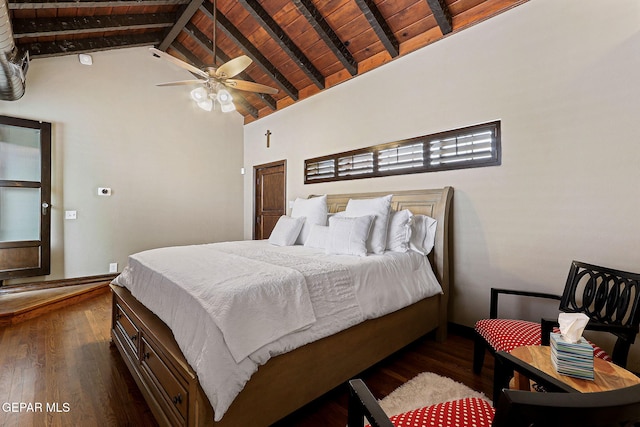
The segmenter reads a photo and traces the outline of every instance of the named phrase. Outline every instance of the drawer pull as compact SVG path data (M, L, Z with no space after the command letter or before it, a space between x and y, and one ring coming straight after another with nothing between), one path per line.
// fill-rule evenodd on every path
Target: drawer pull
M122 313L118 312L117 312L115 316L116 321L117 320L120 320L122 316Z
M179 394L172 399L172 400L175 405L182 403L182 398L181 394Z
M137 334L135 334L130 337L132 341L135 341L137 338Z
M143 360L148 360L150 358L150 354L151 353L147 352L143 354Z

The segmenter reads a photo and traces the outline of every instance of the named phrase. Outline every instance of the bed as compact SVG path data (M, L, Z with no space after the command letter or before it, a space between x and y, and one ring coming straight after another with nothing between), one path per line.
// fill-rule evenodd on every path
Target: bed
M427 215L437 220L434 246L427 259L442 291L384 315L357 322L347 328L272 357L258 367L225 411L221 419L214 421L216 415L198 376L186 357L171 330L156 314L134 297L129 289L112 284L113 301L112 340L129 369L160 425L219 426L268 426L420 337L435 330L437 340L443 340L446 335L447 307L450 288L449 257L449 217L453 188L446 187L442 189L393 192L392 210L408 209L415 214ZM342 212L350 199L373 199L389 193L327 195L328 212ZM220 368L220 376L227 375Z

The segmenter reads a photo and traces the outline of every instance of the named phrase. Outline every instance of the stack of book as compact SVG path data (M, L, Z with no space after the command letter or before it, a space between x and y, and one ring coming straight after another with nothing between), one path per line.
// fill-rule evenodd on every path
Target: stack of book
M567 375L573 377L588 380L594 380L593 352L593 348L582 336L579 342L573 343L566 341L561 334L551 333L551 358L553 366L559 374Z

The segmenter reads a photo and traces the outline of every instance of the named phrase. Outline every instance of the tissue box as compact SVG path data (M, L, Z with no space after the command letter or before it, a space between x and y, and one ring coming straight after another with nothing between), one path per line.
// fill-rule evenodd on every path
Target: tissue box
M582 337L578 343L572 343L565 341L561 334L555 333L551 333L550 339L552 364L558 373L577 378L588 380L594 380L593 347Z

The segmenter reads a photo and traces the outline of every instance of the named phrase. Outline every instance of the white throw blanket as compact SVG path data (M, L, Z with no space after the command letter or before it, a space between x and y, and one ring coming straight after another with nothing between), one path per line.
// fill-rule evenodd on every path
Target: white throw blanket
M235 254L222 252L212 245L169 247L139 253L131 257L131 264L138 264L162 274L166 279L178 285L186 292L211 316L223 335L226 343L235 361L239 362L261 347L297 330L307 327L316 321L304 276L296 270Z
M349 271L345 266L329 261L302 257L280 252L278 248L256 244L251 241L157 249L130 256L129 265L114 282L129 289L133 295L164 321L171 329L185 357L197 374L202 387L214 408L215 420L219 421L259 365L267 362L270 358L345 329L364 320L355 293ZM224 289L222 295L215 295L211 288ZM249 296L249 301L238 301L239 295ZM276 277L284 278L284 283L274 283ZM241 341L245 333L249 338L246 343ZM267 298L261 303L257 300L263 296ZM223 307L222 314L215 309ZM274 326L277 331L266 330ZM268 327L261 322L271 323ZM249 351L248 357L241 357Z

